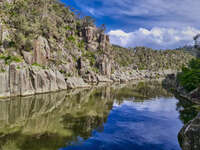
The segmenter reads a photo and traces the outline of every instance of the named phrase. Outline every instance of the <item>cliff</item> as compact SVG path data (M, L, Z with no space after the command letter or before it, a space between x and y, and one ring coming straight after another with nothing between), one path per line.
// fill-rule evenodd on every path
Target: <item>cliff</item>
M187 63L193 56L181 51L156 51L143 48L137 48L133 51L123 48L117 48L110 43L109 36L104 33L105 28L99 28L94 25L94 20L90 17L86 16L82 18L78 17L76 14L63 4L55 0L9 0L5 1L0 1L0 97L21 96L61 90L69 88L84 87L88 87L90 83L121 81L126 81L145 78L157 78L175 70L179 70L182 65Z

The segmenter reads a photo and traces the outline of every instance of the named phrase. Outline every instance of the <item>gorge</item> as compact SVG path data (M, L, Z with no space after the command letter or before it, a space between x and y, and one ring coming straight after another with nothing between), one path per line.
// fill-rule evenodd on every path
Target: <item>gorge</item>
M112 45L109 41L109 36L104 33L104 29L95 26L91 17L78 18L71 10L55 0L47 0L44 2L39 0L35 1L27 0L28 1L19 0L14 1L4 1L0 2L1 6L0 27L0 62L0 97L22 96L57 91L69 88L73 88L88 87L90 83L109 82L126 82L131 80L135 80L147 78L159 78L180 70L182 66L187 64L194 57L188 53L181 50L158 51L143 47L137 47L132 50Z
M92 149L127 150L131 149L142 150L200 150L200 138L199 87L200 80L199 39L199 34L195 38L195 47L164 50L156 50L145 47L126 48L111 44L109 35L106 34L105 25L97 26L92 17L79 15L69 7L57 0L0 0L0 125L0 150L58 150Z

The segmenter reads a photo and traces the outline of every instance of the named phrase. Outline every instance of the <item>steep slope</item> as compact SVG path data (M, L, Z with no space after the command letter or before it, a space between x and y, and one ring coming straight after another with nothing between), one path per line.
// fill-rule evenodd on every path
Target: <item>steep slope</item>
M68 88L83 87L88 87L88 83L123 81L135 79L140 79L146 76L146 72L142 74L133 70L152 70L156 71L161 69L168 69L177 70L191 58L191 56L182 52L167 51L161 52L151 50L144 48L136 48L138 51L133 51L123 48L117 48L109 43L109 36L104 33L104 27L98 28L94 25L94 21L91 17L87 16L81 18L63 4L56 0L5 0L0 2L0 97L34 94L60 90ZM147 77L157 77L157 73L149 74ZM122 68L127 73L120 72ZM184 61L179 61L184 58ZM160 73L163 75L166 73Z
M150 48L142 47L137 47L129 49L124 48L119 46L113 45L113 52L115 56L114 58L115 62L116 62L121 66L127 67L128 66L132 66L139 69L140 70L155 70L155 71L168 69L179 70L181 69L183 65L187 65L188 63L194 56L186 52L181 49L173 50L154 50Z

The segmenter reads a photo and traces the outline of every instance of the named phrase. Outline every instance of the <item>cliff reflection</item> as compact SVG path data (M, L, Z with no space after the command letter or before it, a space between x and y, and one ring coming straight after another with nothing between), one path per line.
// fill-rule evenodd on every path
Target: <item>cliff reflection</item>
M90 89L70 91L65 91L57 93L39 95L28 97L22 97L12 98L8 100L0 101L0 146L2 150L41 150L55 150L75 142L79 140L79 137L86 139L90 137L93 130L103 131L103 125L106 121L110 112L112 109L114 102L119 104L126 100L138 102L143 102L143 101L158 97L170 97L171 95L165 90L162 87L158 82L142 82L128 85L115 85Z

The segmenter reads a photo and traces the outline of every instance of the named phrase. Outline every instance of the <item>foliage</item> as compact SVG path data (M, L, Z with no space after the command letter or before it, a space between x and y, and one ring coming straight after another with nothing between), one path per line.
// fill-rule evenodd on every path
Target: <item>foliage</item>
M145 47L125 48L115 45L113 45L113 49L112 52L114 56L115 62L116 62L122 66L126 66L124 67L130 66L134 66L136 69L136 67L140 70L162 70L169 69L180 70L182 66L183 65L187 65L188 62L193 58L195 58L193 56L181 50L154 50L150 48Z
M94 66L95 64L95 54L92 52L88 51L87 50L83 56L89 60L90 62L90 66Z
M12 62L17 62L18 63L22 61L22 59L16 56L10 56L0 55L0 59L3 59L4 60L6 64L10 64Z
M189 64L188 67L184 67L182 68L182 72L178 74L177 78L181 85L189 92L195 89L200 86L200 59L198 58L196 59L192 59Z

